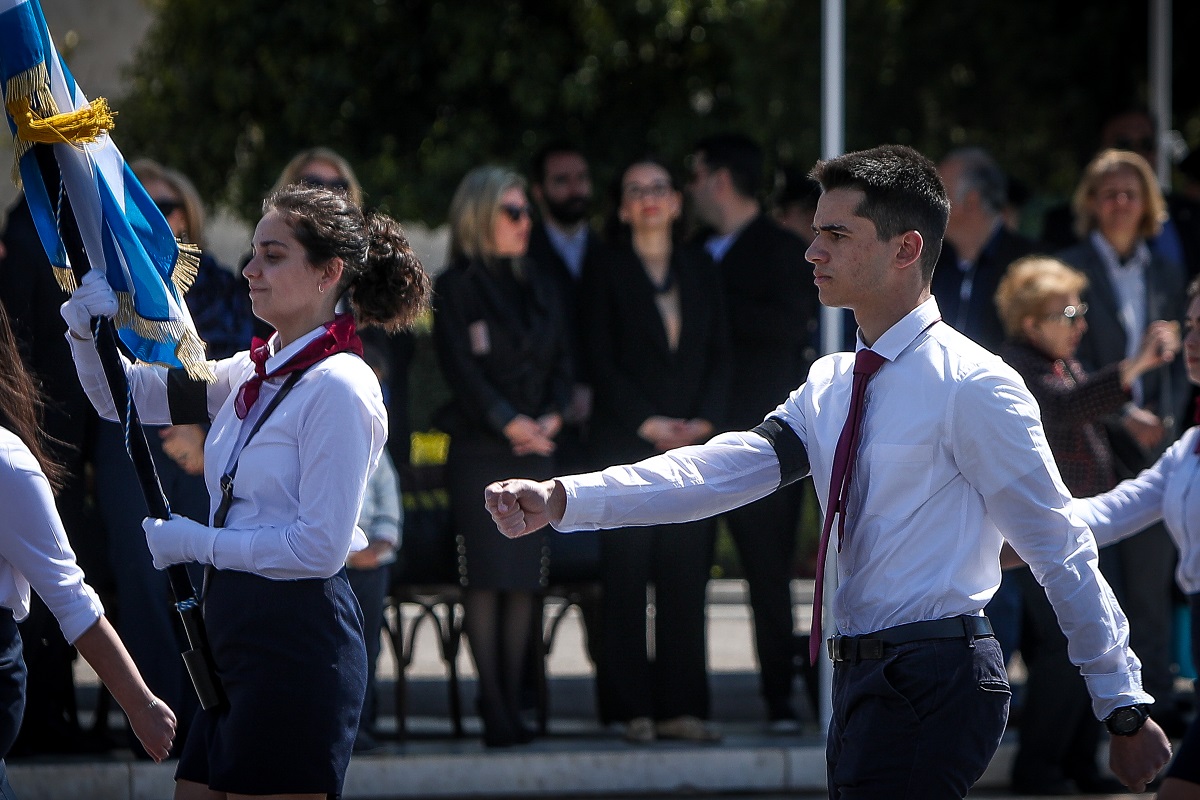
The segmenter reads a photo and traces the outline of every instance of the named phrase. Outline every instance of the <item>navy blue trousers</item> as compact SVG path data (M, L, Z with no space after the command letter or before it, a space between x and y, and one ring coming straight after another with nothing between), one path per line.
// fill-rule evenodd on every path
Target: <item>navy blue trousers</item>
M10 609L0 607L0 800L12 800L16 797L8 781L6 767L3 758L7 755L15 740L21 723L25 702L26 669L22 653L22 640Z
M835 663L833 683L833 716L827 742L828 795L834 800L937 800L941 798L963 798L985 770L998 746L1005 727L1011 693L997 639L984 637L969 644L967 639L928 640L887 647L883 659Z

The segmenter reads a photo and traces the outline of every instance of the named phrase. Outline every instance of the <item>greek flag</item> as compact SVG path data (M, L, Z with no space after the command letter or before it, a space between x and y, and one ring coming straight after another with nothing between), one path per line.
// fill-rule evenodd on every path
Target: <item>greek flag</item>
M114 123L103 98L89 103L55 48L38 0L0 0L0 66L6 118L14 137L16 157L12 179L23 187L41 240L59 283L67 291L73 291L76 284L60 231L60 213L64 198L69 200L92 269L100 269L120 299L120 310L115 320L121 340L139 360L186 368L194 377L211 377L211 368L204 360L204 348L182 298L197 274L199 251L176 241L166 221L125 162L108 132ZM59 175L56 181L43 178L34 147L40 144L52 148Z

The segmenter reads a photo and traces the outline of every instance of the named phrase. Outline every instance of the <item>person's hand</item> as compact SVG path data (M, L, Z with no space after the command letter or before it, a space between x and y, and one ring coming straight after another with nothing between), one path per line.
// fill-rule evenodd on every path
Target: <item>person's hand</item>
M1147 786L1169 762L1171 755L1170 743L1161 728L1151 719L1147 719L1140 730L1132 736L1110 736L1110 767L1114 775L1127 787L1135 793L1143 792Z
M637 433L639 437L651 443L658 451L665 451L691 443L688 439L688 424L686 420L657 415L647 418L639 427Z
M566 496L561 484L554 480L539 482L522 479L511 479L490 484L485 489L484 497L485 507L495 522L499 531L508 538L516 538L536 531L550 523L560 522L565 511Z
M1158 320L1151 323L1144 334L1138 353L1131 358L1122 360L1119 365L1122 386L1127 390L1138 377L1150 371L1173 361L1181 347L1180 328L1178 322Z
M206 435L202 426L191 424L164 427L158 431L162 441L163 451L170 457L189 475L202 475L204 470L204 444Z
M1157 446L1165 434L1165 429L1161 419L1150 411L1136 406L1131 406L1122 417L1122 425L1143 448L1150 450Z
M537 421L544 437L548 439L554 439L561 430L563 423L563 417L557 413L549 413L539 417Z
M390 542L383 540L375 540L362 550L351 553L347 559L347 566L356 569L363 570L374 569L384 564L394 561L395 548Z
M156 696L143 707L126 714L132 729L148 755L158 764L168 757L175 736L177 720L171 709Z
M554 452L555 446L554 441L546 436L540 423L525 415L519 415L510 420L503 430L504 434L509 441L514 455L549 455Z
M142 524L153 559L154 568L161 570L174 564L196 562L207 564L212 563L216 537L220 529L207 526L185 517L172 514L167 520L150 517L145 518Z
M686 424L686 435L688 439L688 444L697 444L705 441L711 437L714 427L712 423L706 419L696 418L689 420Z
M65 303L60 308L60 313L67 325L71 335L80 340L92 340L91 320L98 316L111 317L117 313L119 306L117 297L99 270L92 269L85 274L80 284Z

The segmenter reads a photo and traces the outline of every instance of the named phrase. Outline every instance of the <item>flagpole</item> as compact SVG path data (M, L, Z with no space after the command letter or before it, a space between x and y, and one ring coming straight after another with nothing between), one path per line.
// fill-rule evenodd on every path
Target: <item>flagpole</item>
M136 408L129 394L128 384L118 349L115 327L109 318L99 318L96 326L96 346L120 421L124 427L127 449L134 466L150 517L169 519L169 507ZM177 563L165 569L189 646L181 654L202 708L209 710L221 706L225 699L216 672L197 594L185 566ZM52 146L38 144L34 148L43 183L51 197L60 196L59 230L77 279L81 279L90 264L67 193L59 191L61 177Z

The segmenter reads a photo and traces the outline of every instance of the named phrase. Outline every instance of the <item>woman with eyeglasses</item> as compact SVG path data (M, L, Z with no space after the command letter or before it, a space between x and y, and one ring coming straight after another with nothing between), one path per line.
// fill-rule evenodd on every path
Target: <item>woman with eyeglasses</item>
M1021 375L1040 406L1047 440L1066 486L1077 496L1100 493L1117 484L1113 456L1101 422L1105 416L1118 413L1130 399L1130 389L1137 378L1171 360L1179 347L1177 323L1159 320L1149 324L1137 353L1089 374L1074 357L1080 340L1087 329L1089 308L1080 298L1089 283L1082 274L1053 258L1032 255L1012 263L998 286L995 301L1008 339L999 353ZM1026 794L1060 794L1071 788L1089 791L1122 791L1118 782L1107 783L1100 774L1096 758L1101 730L1093 715L1085 682L1067 656L1067 643L1045 594L1027 567L1014 572L1025 612L1021 652L1028 671L1019 749L1013 765L1013 790Z
M597 466L632 462L673 448L707 440L724 416L730 365L728 335L720 281L714 266L701 249L680 245L675 234L683 202L669 169L655 157L638 158L621 171L614 189L616 211L610 243L584 272L581 288L581 336L595 390L590 440ZM625 739L642 744L660 737L710 742L720 737L708 724L709 694L706 665L705 598L715 536L715 522L707 521L605 532L601 538L602 614L601 690L613 719L625 724ZM654 584L653 656L647 646L647 590Z
M1079 244L1059 254L1059 258L1083 273L1090 283L1082 298L1089 305L1088 328L1079 341L1076 357L1090 373L1135 354L1150 320L1180 320L1184 311L1186 279L1183 267L1155 251L1153 243L1167 217L1166 205L1153 170L1141 154L1108 148L1088 163L1072 199ZM1171 648L1174 550L1165 527L1156 524L1137 536L1100 551L1100 566L1130 620L1131 645L1141 660L1145 691L1158 698L1152 714L1170 736L1183 732L1183 716L1175 706ZM1118 479L1130 477L1150 465L1178 435L1192 392L1179 360L1141 375L1131 386L1131 401L1103 421L1113 451Z
M1104 545L1136 533L1152 523L1163 521L1178 550L1178 564L1175 574L1179 585L1187 595L1191 610L1191 654L1194 663L1200 664L1200 490L1200 426L1191 428L1161 456L1153 466L1102 495L1074 500L1069 508L1093 530L1099 544ZM1200 717L1194 717L1186 731L1173 761L1166 772L1157 796L1159 800L1200 800ZM1189 302L1184 318L1183 358L1189 382L1200 387L1200 280L1193 280L1187 291Z
M484 744L499 747L528 742L533 734L519 718L519 693L537 595L547 585L548 551L539 535L515 541L499 536L481 500L485 486L507 475L531 471L548 479L555 471L555 440L573 389L565 304L553 276L525 257L532 228L524 178L505 167L483 166L466 174L449 206L450 263L437 280L434 296L434 337L439 364L453 398L437 416L438 425L451 435L447 465L452 527L457 538L465 615L464 626L477 671Z

